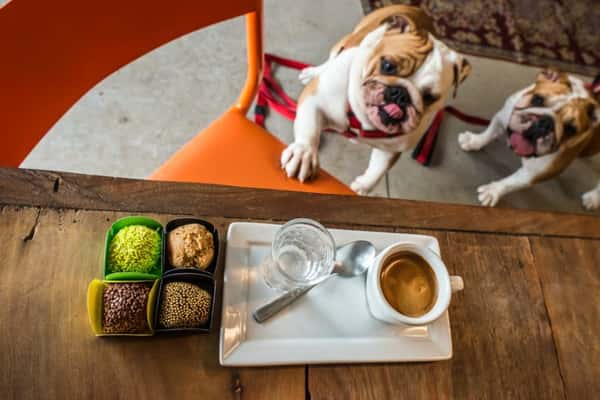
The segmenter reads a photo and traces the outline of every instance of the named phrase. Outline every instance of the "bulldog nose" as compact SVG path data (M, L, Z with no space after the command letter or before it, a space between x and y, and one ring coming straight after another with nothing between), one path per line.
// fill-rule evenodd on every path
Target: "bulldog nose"
M537 121L538 128L546 132L551 131L554 127L554 121L552 117L546 115L541 118Z
M387 86L384 92L384 97L385 101L389 103L391 102L395 103L399 105L404 105L409 104L410 100L410 95L407 89L403 86Z
M531 125L523 134L526 138L533 140L537 140L538 138L546 136L550 132L554 130L554 121L552 117L545 115L540 118Z

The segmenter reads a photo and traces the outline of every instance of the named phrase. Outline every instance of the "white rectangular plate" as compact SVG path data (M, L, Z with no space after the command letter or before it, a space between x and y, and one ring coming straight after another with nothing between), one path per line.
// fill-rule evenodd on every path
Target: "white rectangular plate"
M416 327L386 324L375 319L370 315L365 298L365 276L350 278L333 277L263 324L256 323L252 317L253 310L279 294L264 284L259 267L263 259L269 254L272 240L280 225L252 223L232 223L229 228L227 237L223 292L222 322L220 330L220 364L227 366L247 366L300 364L430 361L448 359L453 355L448 312L431 325ZM330 229L337 245L360 239L371 241L379 252L389 245L398 242L412 242L427 246L439 255L439 246L436 239L429 236L393 233Z

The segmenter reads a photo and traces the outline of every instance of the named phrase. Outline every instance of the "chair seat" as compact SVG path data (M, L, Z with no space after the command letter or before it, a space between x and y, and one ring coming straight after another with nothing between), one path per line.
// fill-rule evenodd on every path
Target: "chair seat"
M193 182L259 188L319 193L351 195L355 193L348 187L322 170L316 179L303 183L295 179L287 178L279 163L280 155L285 146L281 141L267 131L246 118L239 110L233 108L196 136L153 173L149 179L171 181Z

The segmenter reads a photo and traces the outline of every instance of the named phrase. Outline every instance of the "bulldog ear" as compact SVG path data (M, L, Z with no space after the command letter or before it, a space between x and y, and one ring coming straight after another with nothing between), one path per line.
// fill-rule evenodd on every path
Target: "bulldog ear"
M467 59L460 55L458 55L457 59L454 63L453 68L453 75L454 73L453 82L454 89L453 92L453 97L456 97L458 87L468 76L471 72L472 68L470 64Z
M401 33L409 32L411 29L411 25L408 19L401 15L393 15L381 21L387 26L386 30L397 30Z
M562 72L555 68L551 67L547 67L547 68L543 70L538 73L536 78L538 82L548 81L553 82L557 82L561 78Z

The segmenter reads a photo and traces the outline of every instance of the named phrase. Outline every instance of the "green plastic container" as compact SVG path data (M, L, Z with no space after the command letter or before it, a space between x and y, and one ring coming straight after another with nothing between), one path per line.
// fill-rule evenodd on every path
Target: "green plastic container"
M162 225L158 222L149 218L141 216L132 216L122 218L116 221L107 232L105 244L104 265L104 280L126 281L149 280L159 279L162 277L164 258L163 246L164 238L164 230ZM143 225L155 230L159 233L160 239L160 254L158 263L148 273L138 272L111 272L109 266L109 249L111 241L118 231L123 228L132 225Z

